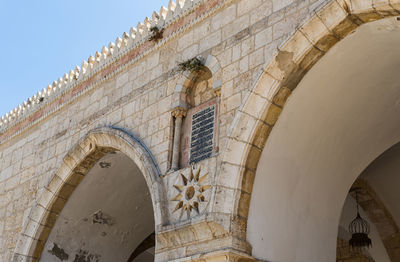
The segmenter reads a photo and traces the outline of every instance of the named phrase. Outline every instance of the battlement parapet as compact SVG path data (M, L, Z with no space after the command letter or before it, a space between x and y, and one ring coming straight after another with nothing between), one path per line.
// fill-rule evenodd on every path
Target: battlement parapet
M92 77L102 69L125 56L127 53L145 44L153 34L152 28L165 29L187 14L190 13L207 0L177 0L177 2L170 0L167 8L162 6L159 12L154 11L151 18L146 17L143 22L139 22L136 27L131 27L129 33L124 32L121 37L117 37L115 42L110 42L108 46L103 46L102 50L96 52L94 56L90 56L87 61L83 61L81 66L77 66L40 91L4 115L0 119L0 134L3 134L12 127L19 123L46 105L55 100L82 82ZM162 45L168 38L167 37L156 43L152 47ZM180 28L172 28L168 35L170 36L175 30L179 32Z

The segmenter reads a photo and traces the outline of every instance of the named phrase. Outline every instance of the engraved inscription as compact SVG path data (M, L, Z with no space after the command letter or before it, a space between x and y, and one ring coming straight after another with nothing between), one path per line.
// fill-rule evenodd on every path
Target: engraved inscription
M211 156L213 151L214 137L215 109L215 104L202 110L198 112L192 116L191 138L190 145L190 164L198 162Z

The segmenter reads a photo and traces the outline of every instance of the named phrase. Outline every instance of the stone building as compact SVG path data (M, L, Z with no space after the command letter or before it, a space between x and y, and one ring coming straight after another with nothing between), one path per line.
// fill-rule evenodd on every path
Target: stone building
M400 20L400 0L180 0L161 9L78 66L0 119L0 261L268 261L302 262L345 261L400 261L400 194L399 190L400 140ZM350 233L347 226L355 218L357 202L360 207L360 214L370 225L371 249L355 250L349 246Z

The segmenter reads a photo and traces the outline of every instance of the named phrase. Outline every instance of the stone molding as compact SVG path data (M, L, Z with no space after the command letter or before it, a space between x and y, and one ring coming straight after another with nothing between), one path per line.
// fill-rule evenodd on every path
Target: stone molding
M222 189L220 194L231 196L214 207L214 212L230 212L239 220L247 221L251 195L256 169L264 146L273 127L278 119L287 99L303 77L322 56L334 45L362 24L385 18L400 15L400 0L384 0L380 1L364 0L333 0L316 10L313 16L297 29L293 33L278 49L259 77L255 84L251 89L235 117L231 125L226 143L226 149L223 154L220 172L217 176L216 186ZM239 228L232 228L233 232L245 231L240 234L246 235L246 227L238 224ZM231 181L236 181L233 185Z
M198 72L192 72L186 71L181 73L177 82L174 92L173 105L176 107L182 107L187 108L186 95L189 89L194 85L195 81L198 76ZM222 85L222 72L220 64L217 59L217 58L211 55L209 55L205 58L200 58L205 61L204 66L211 72L213 80L213 85L212 89L218 94L218 90L220 90Z
M232 250L222 250L224 251L220 251L203 254L181 259L179 261L184 261L205 262L252 262L250 261L257 262L257 261L262 262L259 260L257 260L250 256L246 254ZM173 261L177 261L178 260L171 260Z
M81 67L77 66L67 74L55 81L50 85L37 93L27 100L0 118L0 143L5 141L19 134L24 130L53 113L57 111L64 105L70 102L119 73L123 70L154 50L159 48L169 41L209 16L232 0L188 0L178 1L178 4L170 0L167 8L161 6L160 13L153 12L152 19L146 18L144 23L139 22L136 28L131 28L129 33L124 32L122 37L117 37L115 43L111 42L107 47L104 46L100 52L96 52L95 56L90 56L87 61L83 61ZM163 38L156 43L148 41L151 36L150 28L155 26L164 28Z
M187 110L185 108L181 107L177 107L173 109L172 109L171 113L174 118L182 118L186 116Z
M228 215L216 214L208 214L204 219L198 222L192 221L183 226L176 227L172 227L159 232L157 236L156 261L171 261L172 259L176 259L180 261L187 261L186 259L193 259L217 252L228 250L231 250L241 254L246 254L247 257L251 252L251 247L246 240L236 237L229 233L229 224L230 220Z
M141 171L148 186L154 209L156 229L168 222L168 211L165 205L164 200L166 197L159 170L151 154L141 141L131 134L119 128L109 127L103 127L92 130L73 147L64 158L61 166L43 189L31 210L27 219L25 222L14 253L14 261L38 260L53 226L59 214L70 196L85 176L97 161L108 152L119 151L131 158Z

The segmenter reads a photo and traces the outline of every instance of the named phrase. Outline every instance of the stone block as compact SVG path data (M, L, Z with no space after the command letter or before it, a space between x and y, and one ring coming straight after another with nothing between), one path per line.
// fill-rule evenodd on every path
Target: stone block
M55 174L55 175L52 176L51 179L46 187L46 189L55 194L57 194L58 191L64 183L64 182L60 177Z
M272 34L272 27L267 27L267 28L260 32L255 35L255 49L259 49L257 48L263 47L267 44L271 42L272 42L273 37Z
M202 23L194 28L193 31L194 29L193 37L194 37L193 41L196 42L200 41L201 39L206 37L207 36L211 33L211 22L212 21L208 20Z
M217 45L221 40L221 30L219 30L217 31L212 33L201 40L200 43L198 52L201 53ZM196 55L194 54L192 57L193 57Z
M248 97L242 110L245 113L255 118L255 119L259 119L262 118L262 114L268 106L270 103L267 99L255 93L251 93ZM267 88L269 87L264 87Z
M240 106L241 102L241 95L242 94L238 93L232 96L227 99L227 111L229 111L235 109Z
M249 25L250 20L249 15L250 14L246 14L236 19L231 23L226 25L222 28L222 40L226 40L228 38L233 36L241 31L246 29Z
M265 116L262 117L267 124L272 126L273 125L275 124L282 110L283 109L273 104L270 104L268 110L264 111L265 113L266 111Z
M188 31L188 32L181 36L179 40L178 41L178 47L177 45L178 50L183 50L187 48L188 47L193 44L193 39L194 39L193 35L193 31L191 30Z
M249 65L250 69L252 69L260 65L264 64L264 50L263 48L259 48L259 49L251 53L249 59Z
M31 238L35 238L36 236L37 230L39 229L40 225L36 222L32 220L28 220L26 227L23 233Z
M236 4L232 4L223 10L219 12L211 18L211 30L214 31L215 31L224 26L235 20L236 16Z
M294 2L294 0L274 0L272 1L273 5L273 12L279 11L280 10L286 7Z
M241 43L241 57L242 57L249 54L253 51L254 51L254 37L249 37L247 38L242 40Z
M240 176L239 175L241 171L242 173L242 167L228 163L224 163L221 167L217 182L218 185L230 188L234 188L237 187L237 183L238 183L237 179L233 179L235 178L239 178Z

